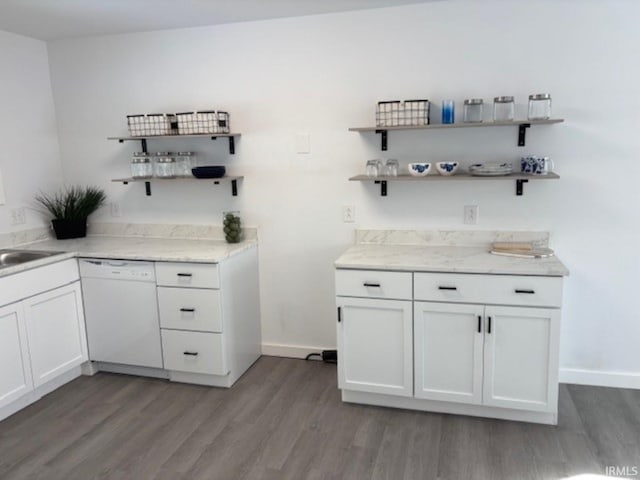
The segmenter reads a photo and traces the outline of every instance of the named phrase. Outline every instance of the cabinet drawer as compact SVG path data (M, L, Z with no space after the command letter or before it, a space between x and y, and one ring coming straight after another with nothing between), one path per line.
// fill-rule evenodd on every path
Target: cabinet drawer
M162 328L211 332L222 332L222 316L219 290L166 287L158 287L158 296L160 323Z
M513 275L487 275L432 273L415 273L414 284L414 300L468 303L560 307L562 298L562 277L517 276Z
M336 270L336 295L341 296L366 297L376 298L403 299L412 300L412 272L395 272L368 270Z
M161 286L194 287L192 288L219 288L218 264L180 263L176 263L156 262L156 270L157 284Z
M224 348L223 335L216 333L190 332L161 329L163 351L164 367L168 370L215 375L225 375L229 373L227 366L226 356Z

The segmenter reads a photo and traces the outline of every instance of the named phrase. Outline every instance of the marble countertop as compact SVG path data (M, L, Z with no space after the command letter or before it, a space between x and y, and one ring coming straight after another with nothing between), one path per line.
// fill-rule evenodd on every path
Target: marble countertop
M565 276L569 274L568 270L557 257L534 259L502 256L491 254L487 246L452 246L430 245L376 244L356 244L343 253L335 262L336 268L439 272L462 273L500 274L550 276Z
M13 266L0 269L0 277L60 261L68 258L83 257L131 260L170 261L177 262L218 263L257 244L257 240L249 239L236 244L229 244L223 240L138 237L116 236L90 236L84 238L65 240L49 239L12 247L17 249L26 250L61 252L61 254Z

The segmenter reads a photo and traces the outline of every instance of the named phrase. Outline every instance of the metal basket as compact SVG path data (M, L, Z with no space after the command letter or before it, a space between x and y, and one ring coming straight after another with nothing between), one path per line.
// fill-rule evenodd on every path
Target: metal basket
M429 125L430 102L427 100L420 100L390 101L382 101L377 103L376 110L376 126L381 127L414 126Z
M127 120L129 132L131 136L147 136L170 135L174 135L178 133L176 117L174 114L140 114L138 115L127 115Z
M177 121L178 133L182 135L195 134L205 134L230 133L230 124L228 112L211 110L212 111L203 111L176 113Z

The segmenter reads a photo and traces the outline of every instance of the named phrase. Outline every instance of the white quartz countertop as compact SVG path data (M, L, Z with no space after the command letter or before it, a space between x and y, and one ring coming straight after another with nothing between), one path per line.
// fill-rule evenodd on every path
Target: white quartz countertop
M344 252L335 262L336 268L441 272L554 276L565 276L569 274L568 270L557 257L542 258L538 259L501 256L489 253L489 248L485 246L444 246L377 244L356 244Z
M156 238L150 237L105 236L88 236L84 238L64 240L48 239L14 247L15 249L28 250L62 252L61 254L18 265L0 269L0 277L74 257L86 257L111 259L211 263L218 263L257 244L256 240L246 240L236 244L228 244L224 240L202 239Z

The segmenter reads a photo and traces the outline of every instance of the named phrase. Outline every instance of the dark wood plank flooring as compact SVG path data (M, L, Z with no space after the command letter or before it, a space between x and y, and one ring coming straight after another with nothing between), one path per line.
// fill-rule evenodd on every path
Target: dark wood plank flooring
M86 480L93 479L161 480L310 479L436 479L459 480L541 479L558 480L584 474L606 475L605 466L640 466L640 391L567 385L560 386L560 422L557 427L346 404L342 403L336 385L335 365L263 356L231 390L170 383L166 381L111 374L79 378L22 411L0 423L0 479Z

